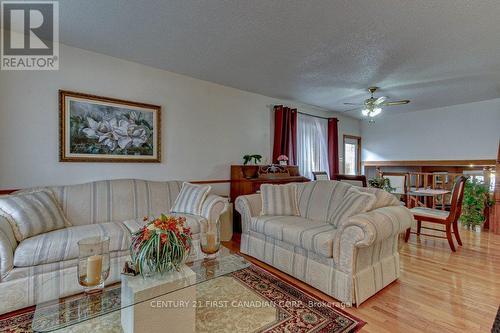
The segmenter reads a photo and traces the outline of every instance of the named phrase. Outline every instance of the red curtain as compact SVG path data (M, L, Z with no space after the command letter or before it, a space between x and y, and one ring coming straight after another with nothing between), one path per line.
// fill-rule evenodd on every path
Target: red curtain
M280 105L274 107L275 120L274 129L274 141L273 154L272 158L274 163L278 163L277 158L281 155L286 155L289 159L289 165L295 165L297 161L296 159L297 153L297 109L293 109Z
M328 118L328 158L330 177L332 179L334 179L334 176L339 173L339 163L338 140L338 118Z

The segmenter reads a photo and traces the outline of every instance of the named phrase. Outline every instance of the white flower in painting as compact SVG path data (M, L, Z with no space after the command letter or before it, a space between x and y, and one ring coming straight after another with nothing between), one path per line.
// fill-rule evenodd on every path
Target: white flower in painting
M87 121L90 127L85 128L82 130L88 138L94 138L98 139L100 135L102 130L106 130L102 128L101 123L97 122L93 119L89 117L88 116ZM104 131L109 133L109 130Z
M138 112L132 111L132 112L131 111L129 115L130 119L130 122L133 124L135 124L138 119L139 121L140 116Z
M147 133L146 129L142 126L133 125L129 127L129 134L132 140L132 145L135 147L139 147L146 143L147 139Z
M120 120L118 124L114 129L114 133L118 136L118 145L123 149L127 148L131 146L138 147L142 146L147 140L147 133L144 127L136 125L126 120Z
M110 150L110 151L114 151L117 147L117 141L114 134L112 132L110 133L106 133L106 134L99 137L99 143L101 143L107 146Z
M115 118L98 122L89 117L87 120L90 126L82 130L85 135L89 138L98 139L98 142L104 144L113 152L118 147L125 149L131 147L141 147L147 140L147 130L142 126L136 125L134 120L128 121L123 119L119 121Z
M105 145L112 151L116 149L117 145L117 140L113 130L113 120L109 121L98 122L88 116L87 120L89 127L82 129L83 133L89 138L98 139L98 142ZM116 118L114 120L116 123Z

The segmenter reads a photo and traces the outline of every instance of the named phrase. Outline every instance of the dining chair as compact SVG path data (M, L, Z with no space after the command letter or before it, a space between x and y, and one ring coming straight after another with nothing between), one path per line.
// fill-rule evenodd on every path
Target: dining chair
M316 180L330 180L330 179L327 172L325 171L314 171L312 173L315 181Z
M395 189L394 193L402 194L406 194L408 186L407 185L408 174L404 173L389 173L383 172L381 176L383 177L381 178L389 179L391 187Z
M452 235L454 235L458 245L462 246L462 242L460 238L458 227L458 220L461 214L465 183L468 177L460 176L456 180L452 193L451 207L449 212L444 210L427 208L425 207L417 207L410 209L417 223L417 229L416 234L426 236L447 239L450 247L453 252L456 251ZM445 225L445 230L436 228L422 227L422 222L427 222ZM425 229L443 232L446 232L446 237L430 234L421 234L421 229ZM405 242L408 242L409 237L412 232L410 227L408 228L405 237Z
M390 180L390 186L395 189L392 193L395 195L407 205L408 205L409 201L408 194L408 184L409 174L405 173L392 173L382 172L381 177Z
M355 186L363 187L367 187L367 183L366 176L362 175L351 175L338 174L334 175L333 180L344 182L348 183Z

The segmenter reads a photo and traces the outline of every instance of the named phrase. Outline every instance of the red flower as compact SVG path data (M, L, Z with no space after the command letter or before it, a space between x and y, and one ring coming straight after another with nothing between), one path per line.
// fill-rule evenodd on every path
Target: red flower
M163 233L160 236L161 243L164 244L167 242L168 238L167 234Z

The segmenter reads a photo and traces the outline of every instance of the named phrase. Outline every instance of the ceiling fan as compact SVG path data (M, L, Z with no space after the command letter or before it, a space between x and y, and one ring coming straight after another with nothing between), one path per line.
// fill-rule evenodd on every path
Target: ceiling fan
M343 103L346 105L350 105L363 106L362 115L370 118L370 122L374 122L372 118L378 115L382 112L382 108L385 106L393 106L402 105L410 103L410 100L388 101L388 97L382 96L375 99L374 94L379 88L377 87L369 87L368 90L371 94L370 98L366 99L362 104L356 103ZM359 108L357 108L346 111L351 111Z

